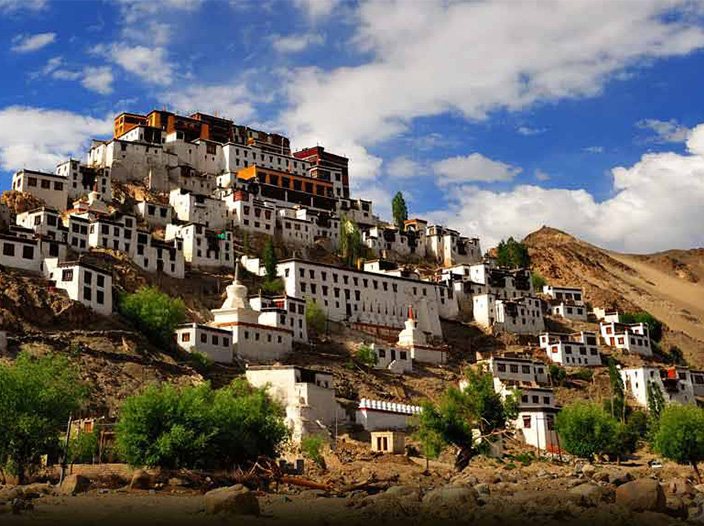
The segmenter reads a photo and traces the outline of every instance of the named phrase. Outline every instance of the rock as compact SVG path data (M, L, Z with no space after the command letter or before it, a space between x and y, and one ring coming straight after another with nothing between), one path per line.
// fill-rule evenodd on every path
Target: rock
M186 487L190 484L187 480L177 477L173 477L168 480L168 485L172 487Z
M616 486L620 486L634 480L633 477L629 472L623 471L616 471L618 472L613 472L609 474L609 483L610 483Z
M239 484L233 486L220 488L212 490L205 494L205 508L206 514L215 514L224 513L240 515L260 515L260 506L257 498L249 489Z
M600 471L596 473L592 476L592 480L599 482L609 482L609 473L605 471Z
M312 499L319 498L327 496L327 492L323 490L315 489L310 490L305 490L300 493L299 496L302 499Z
M587 464L583 466L581 471L583 475L587 478L592 478L596 472L596 467L591 464Z
M136 470L133 475L129 487L131 489L144 489L144 490L152 488L154 484L154 480L151 474L144 470Z
M666 513L671 516L676 518L687 519L688 515L688 508L684 501L679 497L675 496L671 496L666 498Z
M586 482L569 490L570 494L580 497L580 504L586 506L597 506L602 500L606 500L609 491L593 482Z
M618 487L616 491L616 503L633 511L644 511L665 512L666 508L666 497L661 485L657 481L650 479L641 479L634 481L628 482Z
M694 490L695 490L699 493L704 493L704 484L699 484L694 486Z
M422 511L425 515L450 520L466 520L474 515L477 507L477 493L473 488L467 487L448 486L430 491L426 494L422 500Z
M385 518L404 516L417 516L421 510L421 503L420 492L417 488L410 486L395 486L382 493L366 497L362 499L360 504L366 507L367 511L381 516Z
M16 515L24 511L32 510L33 506L31 502L22 498L16 498L12 500L11 509L12 513Z
M7 487L0 489L0 502L11 502L15 499L24 497L23 491L21 487Z
M681 478L671 480L668 486L669 492L676 496L693 495L695 492L695 488L691 481Z
M566 482L567 489L568 488L573 488L583 484L585 482L581 479L571 479Z
M71 474L64 479L60 488L60 492L65 495L73 495L86 492L89 488L91 483L90 479L80 474Z
M479 495L489 495L490 493L490 489L489 485L485 483L481 483L474 486L475 492L476 490Z

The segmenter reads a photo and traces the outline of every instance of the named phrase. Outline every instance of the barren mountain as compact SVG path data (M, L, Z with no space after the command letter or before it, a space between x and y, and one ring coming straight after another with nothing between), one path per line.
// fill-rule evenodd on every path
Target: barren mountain
M649 255L623 254L599 248L558 230L546 226L524 238L524 243L528 246L534 270L552 284L581 286L584 290L586 301L596 307L609 307L624 311L642 310L650 312L667 326L663 348L673 345L681 347L692 364L699 366L704 366L704 249L675 250Z

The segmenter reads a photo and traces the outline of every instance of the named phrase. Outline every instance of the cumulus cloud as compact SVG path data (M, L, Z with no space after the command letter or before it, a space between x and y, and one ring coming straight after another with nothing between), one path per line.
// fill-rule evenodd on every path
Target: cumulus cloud
M422 175L422 168L418 162L405 157L398 157L390 161L386 166L386 171L389 176L394 177L412 177Z
M598 154L600 154L604 152L604 147L602 146L591 146L583 148L585 149L582 150L587 153Z
M52 32L48 32L46 33L42 33L31 35L18 35L12 39L11 51L17 53L27 53L36 51L54 42L56 38L56 33Z
M139 45L132 46L124 43L114 43L110 45L98 45L93 48L93 52L120 66L128 72L137 76L146 82L158 85L169 85L173 82L175 66L169 61L166 49L162 47L150 47Z
M640 129L652 131L655 135L649 139L650 142L665 143L684 143L689 137L691 130L685 126L681 125L674 119L667 121L663 121L655 119L645 119L638 122L636 125Z
M16 170L24 167L43 170L53 170L57 163L71 156L80 157L91 138L111 134L113 125L111 118L101 119L82 115L67 111L23 106L10 106L0 110L0 166L5 170Z
M110 67L105 66L105 67L85 67L81 75L83 75L82 84L85 88L103 95L110 94L113 90L112 85L113 79L113 75Z
M546 181L550 179L550 175L544 171L540 169L536 169L534 172L534 177L539 181Z
M244 81L240 81L226 84L217 85L189 84L181 90L171 90L163 92L159 99L175 110L187 114L198 111L209 113L214 113L238 121L249 119L255 115L254 103L260 101Z
M277 52L284 53L298 53L312 46L321 45L325 40L324 35L317 33L304 33L302 34L288 35L284 36L280 35L274 35L272 38L272 46Z
M12 13L23 10L32 11L39 11L45 8L47 4L47 0L0 0L0 12L8 13Z
M632 252L649 252L675 248L704 247L704 209L701 204L704 200L704 124L694 129L687 142L688 153L682 155L669 152L643 155L639 162L629 167L617 167L612 170L613 184L613 197L599 202L586 190L546 189L531 185L522 185L505 192L494 192L468 186L449 196L453 203L449 210L430 214L435 220L444 221L470 235L480 235L488 248L507 236L521 237L545 225L561 229L598 245L617 250Z
M371 58L360 65L340 67L326 72L318 68L295 69L288 85L290 108L281 115L282 125L294 139L308 144L323 143L332 151L352 145L363 149L368 160L367 148L406 130L414 119L453 112L470 119L482 119L495 110L519 111L539 102L598 95L606 82L653 59L686 54L704 46L704 29L685 13L672 14L689 4L687 0L674 0L665 4L656 0L600 2L597 10L592 0L571 0L559 2L518 2L507 0L492 2L396 2L367 1L362 3L357 14L359 25L352 44ZM363 171L351 160L356 177L374 178L376 173ZM375 164L366 162L365 169Z
M521 126L517 128L517 132L521 135L526 136L532 136L541 134L545 132L547 130L544 128L533 128L525 126Z
M489 182L510 181L516 176L521 173L522 169L503 162L493 160L476 152L466 156L457 156L433 163L433 169L437 176L436 181L440 187L452 184L460 184L470 182Z
M294 0L294 4L305 12L310 18L315 20L326 16L330 15L340 2L340 0Z

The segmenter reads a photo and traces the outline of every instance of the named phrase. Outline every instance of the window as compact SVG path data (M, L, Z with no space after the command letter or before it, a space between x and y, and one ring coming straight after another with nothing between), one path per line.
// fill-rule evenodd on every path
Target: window
M92 292L90 287L84 287L83 296L85 301L91 301L92 297Z
M532 418L529 416L524 416L523 419L523 428L526 429L530 429L531 427L531 422Z
M44 189L50 189L50 181L46 180L41 180L41 188Z
M84 276L84 280L86 284L92 284L92 273L88 271L85 271Z
M510 367L510 372L513 373L518 373L518 365L514 364L511 364Z
M3 245L3 255L7 256L11 256L11 257L15 255L15 246L14 244L5 242Z
M506 365L501 363L497 365L497 370L500 372L506 372Z
M30 260L34 258L34 247L30 246L23 246L23 258L26 259L30 259Z
M222 340L222 344L224 347L228 347L230 345L230 341L229 338L225 337L224 336Z
M73 269L66 269L62 271L62 281L67 282L69 282L73 280Z
M97 291L96 292L96 300L98 304L104 304L104 291L99 290Z
M184 332L186 333L182 333L181 337L181 341L184 342L189 342L190 340L190 333Z
M202 332L200 339L202 344L203 343L207 343L207 334L203 333Z
M219 343L219 339L217 335L212 335L211 340L212 344L214 345L218 345Z

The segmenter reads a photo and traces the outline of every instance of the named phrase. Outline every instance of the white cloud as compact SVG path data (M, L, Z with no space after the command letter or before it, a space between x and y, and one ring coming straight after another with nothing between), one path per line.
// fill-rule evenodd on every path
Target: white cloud
M457 156L433 163L433 168L437 176L436 181L439 187L446 186L450 184L461 184L469 182L489 182L510 181L516 176L521 173L522 169L500 161L495 161L475 152L467 156Z
M521 135L526 136L532 136L541 134L548 130L544 129L546 128L532 128L525 126L521 126L517 128L517 132Z
M423 170L419 163L405 157L398 157L390 161L386 167L386 171L389 176L394 177L403 177L401 178L418 176L423 174Z
M18 106L12 106L0 109L0 166L5 170L16 170L24 167L45 170L53 170L56 164L70 156L80 157L90 139L97 136L110 135L113 125L111 118L99 119L61 110Z
M603 153L605 149L604 148L603 146L590 146L584 148L583 151L587 153L598 154L599 154Z
M535 178L539 181L546 181L550 179L550 175L544 171L540 169L535 169L534 174Z
M340 2L340 0L294 0L294 4L299 8L306 12L306 13L310 18L315 20L330 15Z
M704 124L693 131L687 143L688 153L684 155L669 153L646 154L634 166L613 168L613 196L599 203L586 190L545 189L535 186L519 186L507 192L492 192L473 187L463 187L463 191L449 196L453 203L449 210L429 215L436 220L442 220L470 235L480 235L488 248L507 236L521 237L545 225L561 229L598 245L613 249L634 252L649 252L675 248L704 247L704 232L701 227L704 222L704 139Z
M679 124L676 120L664 121L653 119L645 119L638 122L636 125L639 129L649 130L655 133L655 137L650 139L651 142L664 143L685 143L692 131L685 126Z
M0 12L11 13L22 10L33 11L39 11L45 8L47 4L47 0L0 0Z
M219 115L236 121L240 121L252 118L255 114L253 103L259 100L244 82L234 82L229 84L217 85L211 85L189 84L184 88L178 91L170 90L162 93L159 99L174 110L188 114L197 111Z
M16 53L26 53L36 51L54 42L56 38L56 33L52 32L45 33L41 33L32 35L18 35L11 40L13 44L10 49Z
M186 11L193 11L199 9L203 3L203 0L153 0L149 1L141 0L118 0L124 24L131 25L144 22L145 18L152 17L158 14L175 10Z
M519 111L539 102L599 95L605 84L633 66L642 66L652 59L686 54L704 46L704 28L677 9L689 5L688 0L674 0L665 3L654 0L601 2L596 10L592 0L570 0L559 2L517 2L510 0L490 2L363 1L356 16L360 24L352 43L373 58L360 65L340 67L327 72L313 67L294 70L288 85L290 108L281 115L281 123L294 140L309 144L322 143L332 151L353 146L365 149L407 130L413 119L455 112L469 119L482 119L495 110ZM376 173L360 171L353 163L354 176L373 179Z
M85 88L103 95L112 93L113 89L112 90L113 75L110 67L104 66L106 67L86 67L83 71L83 75L82 84Z
M170 85L175 77L174 71L175 67L168 59L166 49L162 47L156 47L152 48L139 45L132 46L122 43L114 43L108 46L100 45L93 47L93 52L103 56L129 72L139 77L146 82L159 85Z
M305 34L288 35L284 36L280 35L274 35L272 38L272 46L277 52L284 53L298 53L312 46L320 45L326 40L322 34L314 33L303 33Z

